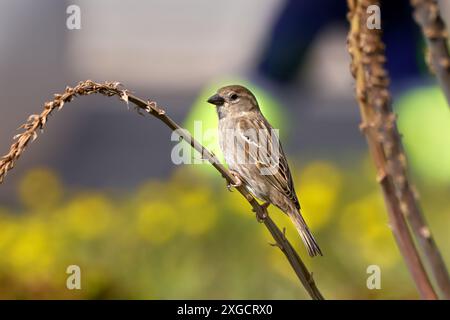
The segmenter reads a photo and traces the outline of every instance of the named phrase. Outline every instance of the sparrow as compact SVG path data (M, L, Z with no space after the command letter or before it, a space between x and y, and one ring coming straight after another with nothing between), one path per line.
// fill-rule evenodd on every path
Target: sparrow
M255 97L247 88L239 85L229 85L221 88L206 101L209 103L215 105L219 120L218 131L218 140L226 163L237 182L236 186L243 184L255 197L263 201L265 207L273 204L289 216L296 228L310 256L323 255L319 247L300 212L300 205L295 191L292 177L287 160L276 132L263 115Z

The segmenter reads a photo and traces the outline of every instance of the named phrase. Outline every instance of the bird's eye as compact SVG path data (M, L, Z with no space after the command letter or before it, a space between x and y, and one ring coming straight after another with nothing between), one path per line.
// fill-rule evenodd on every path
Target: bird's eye
M238 99L238 95L234 93L234 95L233 93L230 97L231 100L237 100Z

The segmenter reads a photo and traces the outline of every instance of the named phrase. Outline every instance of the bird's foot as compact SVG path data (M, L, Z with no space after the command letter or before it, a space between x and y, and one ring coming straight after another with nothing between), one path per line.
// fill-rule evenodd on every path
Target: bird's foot
M229 191L233 191L231 189L233 186L234 188L239 187L242 185L242 181L238 173L235 171L230 170L231 175L234 177L235 181L235 183L231 183L231 182L227 184L227 188Z
M261 205L260 206L262 210L257 210L256 213L256 217L258 222L262 223L268 216L267 208L270 204L270 202L266 202Z
M267 214L256 214L256 216L257 222L262 223L264 222L267 217Z

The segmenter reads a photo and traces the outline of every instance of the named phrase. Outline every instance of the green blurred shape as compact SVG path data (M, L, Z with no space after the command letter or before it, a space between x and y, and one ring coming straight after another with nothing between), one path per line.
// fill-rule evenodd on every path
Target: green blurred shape
M446 101L439 87L434 86L412 90L408 92L399 99L395 106L399 116L398 124L401 133L403 134L405 147L412 164L417 173L425 179L443 183L450 182L450 112Z
M183 125L189 132L209 150L213 152L223 164L223 157L218 143L217 136L218 118L216 112L215 107L207 102L207 99L214 94L221 87L234 84L238 84L244 86L250 90L256 97L260 107L264 115L275 129L280 129L279 133L282 138L285 137L289 128L288 121L282 106L272 95L266 91L247 81L240 79L222 79L224 80L215 81L207 85L201 92L193 104L190 112L184 122ZM198 167L212 169L212 167L206 163ZM193 152L191 156L199 158L199 156ZM202 170L208 172L213 172L210 170Z

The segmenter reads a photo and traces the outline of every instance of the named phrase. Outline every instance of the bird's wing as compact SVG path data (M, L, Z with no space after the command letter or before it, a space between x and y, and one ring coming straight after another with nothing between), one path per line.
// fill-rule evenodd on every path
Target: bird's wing
M296 207L300 210L300 205L295 192L292 177L288 165L287 160L276 132L272 128L265 118L261 116L252 119L247 117L239 120L237 124L237 130L236 134L243 139L237 139L237 143L242 145L238 146L238 149L245 150L245 153L248 158L249 163L255 163L259 170L258 174L263 175L273 187L288 198L292 200Z

